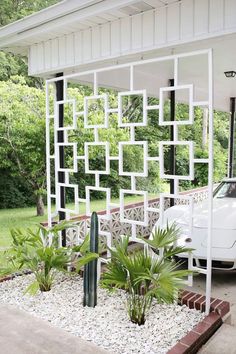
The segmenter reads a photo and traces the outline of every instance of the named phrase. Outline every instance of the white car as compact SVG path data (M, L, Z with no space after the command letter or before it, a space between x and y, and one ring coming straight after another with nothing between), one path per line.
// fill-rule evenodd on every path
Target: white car
M224 179L214 191L213 204L213 220L212 243L212 267L215 269L236 269L236 178ZM164 214L164 224L168 223L169 225L175 222L180 229L179 245L183 245L189 248L194 248L193 255L195 263L198 267L206 267L207 247L208 207L208 200L204 201L194 205L193 218L193 223L192 236L190 233L189 221L190 213L188 205L178 205L168 208ZM188 254L180 254L181 258L186 258Z

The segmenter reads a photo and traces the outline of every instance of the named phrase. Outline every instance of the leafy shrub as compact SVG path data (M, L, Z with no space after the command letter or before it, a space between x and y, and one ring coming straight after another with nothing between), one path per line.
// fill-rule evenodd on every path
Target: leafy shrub
M35 202L34 197L31 190L28 188L23 179L18 176L13 176L5 169L0 169L0 209L25 207L26 206L31 205Z
M98 257L98 255L93 253L88 252L88 248L89 240L88 235L82 244L73 248L59 247L59 237L60 231L71 226L68 222L62 222L52 227L47 229L41 226L35 232L29 229L24 233L20 230L11 230L12 243L9 249L4 252L5 260L6 261L2 263L6 265L0 268L0 274L8 274L18 270L29 270L35 275L35 280L29 285L25 291L33 295L39 290L43 292L50 291L55 279L56 274L60 271L66 271L67 266L71 265L71 262L74 258L75 253L80 255L80 256L74 265L77 271L84 265L90 261Z
M183 278L192 272L179 269L179 264L173 261L173 257L177 254L192 251L184 247L175 247L179 232L174 225L163 230L159 228L155 231L151 240L142 240L156 250L157 254L159 248L163 248L163 256L154 256L146 247L142 250L132 253L128 252L129 237L122 238L120 242L116 243L115 248L111 250L111 261L108 263L106 272L102 276L101 283L103 287L111 291L117 288L126 290L126 305L128 314L131 321L140 325L145 324L146 315L152 304L152 300L155 298L160 302L171 303L178 298L178 289L183 286Z

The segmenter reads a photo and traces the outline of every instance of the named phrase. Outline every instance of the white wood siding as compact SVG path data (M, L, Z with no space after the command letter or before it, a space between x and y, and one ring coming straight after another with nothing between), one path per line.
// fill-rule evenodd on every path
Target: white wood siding
M180 9L180 14L181 18L180 25L180 38L183 39L188 39L193 37L194 33L194 21L189 20L192 19L193 19L194 7L194 0L182 0L182 3Z
M223 34L236 32L236 0L183 0L180 2L132 16L127 16L115 21L101 24L88 29L62 36L58 38L53 38L46 42L36 43L30 47L29 54L29 74L40 74L64 70L74 66L111 58L115 58L124 55L146 51L197 40L217 36Z
M208 33L209 23L209 1L211 0L205 1L207 0L195 0L193 4L193 14L194 30L193 37L197 37Z

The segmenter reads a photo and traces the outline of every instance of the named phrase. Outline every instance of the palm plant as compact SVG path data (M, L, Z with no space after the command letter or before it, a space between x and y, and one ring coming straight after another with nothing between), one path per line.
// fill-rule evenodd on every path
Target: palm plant
M12 243L8 250L4 251L4 265L0 269L0 274L2 275L12 273L19 270L29 270L35 275L35 280L26 288L25 293L29 293L33 296L38 290L45 292L50 290L55 280L56 274L60 271L66 271L68 265L70 265L75 252L80 255L76 263L77 270L86 263L98 257L98 255L89 253L87 247L89 241L87 236L82 244L73 248L59 247L59 239L60 231L71 226L69 223L64 221L50 228L46 228L40 225L37 231L33 231L28 228L25 233L18 229L11 231Z
M123 237L111 250L111 261L108 263L106 272L102 276L101 283L103 287L111 290L118 288L126 290L126 305L129 317L131 321L140 325L145 323L146 315L152 304L153 297L160 302L170 303L177 299L178 295L178 290L184 285L184 277L192 273L188 270L183 270L179 269L179 264L174 262L171 257L179 253L191 250L180 247L175 247L174 244L176 242L179 232L174 225L163 230L158 229L155 233L153 240L149 240L143 239L147 244L153 247L157 246L163 248L162 256L155 256L146 249L131 253L128 252L129 237Z
M175 223L173 223L169 226L168 222L166 226L164 229L159 226L156 228L149 239L143 238L143 241L147 244L153 249L156 254L159 254L159 250L162 249L163 251L161 256L165 259L172 259L176 256L182 253L188 253L193 251L193 249L182 246L177 245L180 233L180 229L177 227Z

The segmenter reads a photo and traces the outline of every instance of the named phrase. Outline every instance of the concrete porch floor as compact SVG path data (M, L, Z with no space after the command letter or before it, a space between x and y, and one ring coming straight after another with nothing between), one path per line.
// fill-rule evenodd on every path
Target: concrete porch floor
M213 271L212 282L212 297L218 298L230 302L230 310L231 316L226 321L205 345L200 349L199 353L204 354L236 354L236 271ZM197 275L194 280L194 284L193 288L187 288L195 292L204 294L205 290L205 275Z
M83 340L51 325L47 322L32 316L23 311L14 308L10 306L0 305L0 354L73 354L109 354L108 352L97 347L93 344Z

